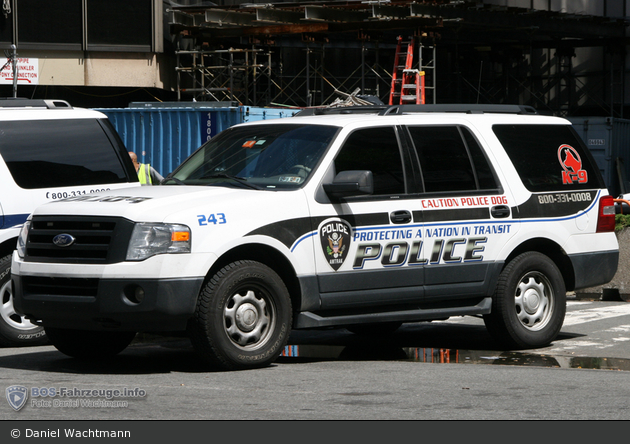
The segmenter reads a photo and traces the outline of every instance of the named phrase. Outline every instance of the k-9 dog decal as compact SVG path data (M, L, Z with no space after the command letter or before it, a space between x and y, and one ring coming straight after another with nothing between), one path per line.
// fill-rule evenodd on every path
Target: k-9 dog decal
M328 219L321 224L318 230L323 253L330 266L336 271L339 269L345 260L350 246L352 229L349 223L340 219Z
M579 183L588 183L588 178L587 171L582 168L582 161L577 151L572 146L564 144L559 147L558 152L558 158L563 169L562 174L563 184L572 184L576 181Z

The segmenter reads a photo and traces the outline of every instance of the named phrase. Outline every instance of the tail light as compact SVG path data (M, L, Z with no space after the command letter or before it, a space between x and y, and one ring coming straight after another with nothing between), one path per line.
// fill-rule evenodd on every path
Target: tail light
M614 231L615 227L615 205L613 197L609 195L605 196L602 196L599 201L599 209L596 232L610 232Z

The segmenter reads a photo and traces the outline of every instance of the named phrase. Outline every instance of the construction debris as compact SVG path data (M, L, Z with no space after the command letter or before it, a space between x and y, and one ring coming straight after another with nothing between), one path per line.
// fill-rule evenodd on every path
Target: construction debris
M335 93L343 97L336 98L335 101L328 105L323 106L322 108L332 108L352 106L380 105L384 104L377 96L363 95L358 95L361 89L357 88L350 94L335 89Z

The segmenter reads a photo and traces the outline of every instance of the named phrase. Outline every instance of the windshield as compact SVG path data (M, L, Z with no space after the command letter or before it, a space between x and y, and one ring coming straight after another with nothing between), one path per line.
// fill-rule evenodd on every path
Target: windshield
M322 157L337 131L338 127L314 125L276 124L274 125L254 125L227 129L201 147L164 180L163 185L183 184L188 185L224 185L246 187L260 189L294 189L302 186Z

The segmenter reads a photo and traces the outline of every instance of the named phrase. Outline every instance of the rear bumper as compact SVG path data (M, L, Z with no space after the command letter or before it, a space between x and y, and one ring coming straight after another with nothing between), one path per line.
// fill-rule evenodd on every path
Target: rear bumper
M608 283L612 280L618 268L619 254L619 250L610 250L612 251L593 252L569 255L574 270L575 278L575 290L591 287Z

